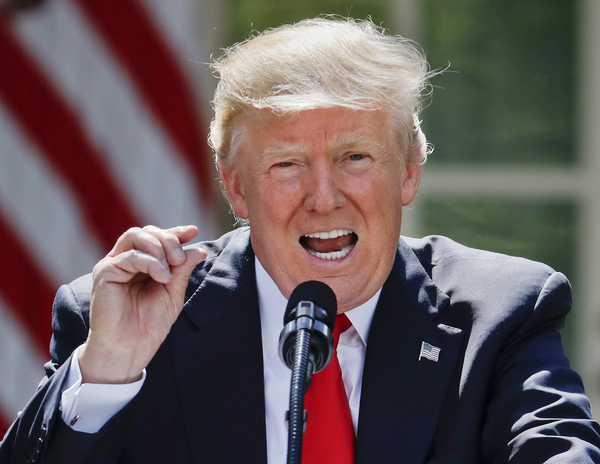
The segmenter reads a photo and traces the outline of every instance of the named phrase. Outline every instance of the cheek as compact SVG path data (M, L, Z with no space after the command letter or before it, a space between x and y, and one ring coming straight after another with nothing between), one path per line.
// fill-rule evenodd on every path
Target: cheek
M303 194L301 186L297 183L288 183L271 182L261 185L257 185L256 200L254 203L254 211L257 216L268 217L272 221L282 222L289 221L302 208L303 202Z
M402 186L401 179L386 174L376 176L367 183L361 190L365 198L365 202L370 203L373 211L386 212L385 216L401 211L402 201Z
M401 186L395 184L396 180L392 179L381 180L381 184L371 190L370 205L368 212L368 221L379 229L378 234L382 234L380 238L386 242L389 240L395 240L399 236L402 217L402 203Z
M257 184L251 191L248 202L248 209L250 217L250 224L254 234L260 241L262 246L272 249L280 247L282 243L288 240L292 235L292 229L298 208L294 195L277 185L270 183L270 185L262 184Z
M268 187L263 186L263 183L255 177L247 179L244 185L245 200L250 218L251 221L254 220L267 212L271 206L269 202L269 195L264 193L268 191Z

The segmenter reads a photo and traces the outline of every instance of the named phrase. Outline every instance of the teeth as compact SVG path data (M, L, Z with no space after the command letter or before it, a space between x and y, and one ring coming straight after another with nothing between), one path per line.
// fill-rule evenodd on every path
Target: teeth
M352 249L354 245L349 245L345 247L340 251L333 252L327 253L322 253L309 249L309 253L318 258L328 260L334 260L343 258L349 254Z
M336 229L329 232L319 232L311 234L305 235L310 238L327 239L331 239L350 234L353 232L349 230L337 229Z

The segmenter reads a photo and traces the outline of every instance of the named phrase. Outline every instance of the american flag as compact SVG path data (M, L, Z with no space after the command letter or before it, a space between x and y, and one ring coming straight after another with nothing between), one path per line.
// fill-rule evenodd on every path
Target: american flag
M441 349L423 341L421 347L419 358L419 362L422 357L438 363L439 356Z
M206 141L207 122L200 111L210 98L202 98L199 82L210 74L205 64L209 59L198 38L203 5L202 0L0 0L0 438L33 393L43 374L51 331L51 305L58 286L92 270L93 265L110 249L121 232L134 225L154 224L163 227L196 223L200 238L213 238L216 228L212 189L214 174Z

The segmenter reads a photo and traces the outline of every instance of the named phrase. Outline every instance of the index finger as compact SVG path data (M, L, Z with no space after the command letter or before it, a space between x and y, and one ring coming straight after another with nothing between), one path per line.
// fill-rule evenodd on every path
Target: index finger
M178 237L181 244L185 244L191 240L196 236L198 232L198 228L194 225L186 225L184 226L179 226L167 229L166 228L166 232L171 233Z
M168 264L172 266L178 266L185 262L186 256L182 245L196 236L197 232L197 227L189 225L191 226L180 226L168 229L163 229L153 226L146 226L143 230L157 239L160 243L164 251L165 258Z
M161 229L155 226L148 225L143 228L133 227L128 230L120 236L112 250L108 253L107 257L113 257L131 250L138 250L151 255L163 262L165 266L172 265L181 265L185 260L185 255L182 248L182 244L192 239L197 234L197 228L194 226L181 226L168 229Z

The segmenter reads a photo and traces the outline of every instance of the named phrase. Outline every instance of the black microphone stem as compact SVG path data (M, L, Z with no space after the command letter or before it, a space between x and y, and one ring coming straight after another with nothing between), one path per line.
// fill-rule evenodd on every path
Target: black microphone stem
M290 391L290 404L288 414L288 443L287 464L301 464L302 443L306 417L304 409L304 404L305 384L307 375L313 376L308 371L309 358L308 353L309 349L310 335L309 330L303 329L298 331L296 338L294 360L292 370L292 377Z
M306 425L306 413L304 409L304 396L310 385L313 373L323 370L331 360L333 352L333 342L332 335L336 320L337 302L333 290L324 283L316 281L306 281L297 286L290 296L284 317L284 327L280 335L279 346L279 357L292 371L290 390L290 406L287 412L288 438L287 464L301 464L303 435Z

